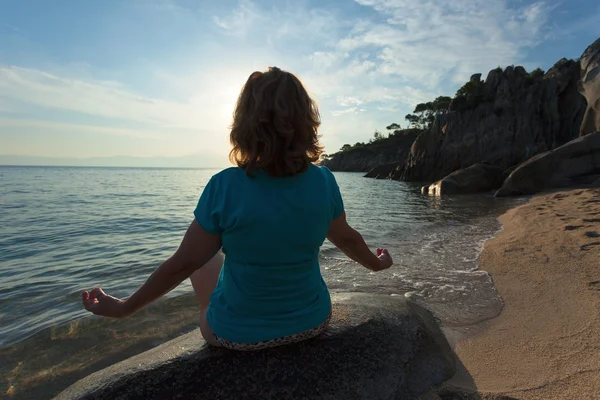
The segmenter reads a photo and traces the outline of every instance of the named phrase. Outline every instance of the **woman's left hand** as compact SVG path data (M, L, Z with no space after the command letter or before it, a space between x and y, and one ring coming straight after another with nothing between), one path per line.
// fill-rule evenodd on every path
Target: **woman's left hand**
M101 288L95 288L90 291L82 291L82 299L85 309L97 315L115 318L122 318L126 317L130 314L127 309L125 301L106 294Z

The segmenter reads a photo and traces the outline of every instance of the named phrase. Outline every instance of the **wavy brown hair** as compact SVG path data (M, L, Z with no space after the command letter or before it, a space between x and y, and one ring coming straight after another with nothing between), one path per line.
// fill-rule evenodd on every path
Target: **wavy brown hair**
M234 113L230 136L230 140L233 147L230 153L230 160L249 174L254 169L260 169L275 177L291 176L305 171L311 162L318 161L322 151L318 138L318 128L320 124L320 115L316 104L310 97L299 79L292 74L272 66L267 72L255 72L250 75L239 96Z

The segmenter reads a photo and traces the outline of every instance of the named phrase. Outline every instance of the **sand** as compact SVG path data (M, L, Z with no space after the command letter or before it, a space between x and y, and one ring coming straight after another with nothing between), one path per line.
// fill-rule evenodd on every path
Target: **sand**
M536 197L528 203L512 210L499 218L505 228L495 238L487 242L480 259L482 269L491 273L496 288L504 300L504 308L500 315L487 323L487 330L456 343L455 352L470 376L465 381L471 380L478 392L486 394L501 394L520 399L600 399L600 188L552 193Z

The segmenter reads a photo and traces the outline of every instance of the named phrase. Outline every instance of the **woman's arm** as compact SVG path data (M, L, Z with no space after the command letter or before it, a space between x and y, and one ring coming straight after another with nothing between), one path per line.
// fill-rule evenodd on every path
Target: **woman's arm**
M221 237L207 232L194 220L190 225L177 251L157 268L140 288L126 300L121 300L106 294L99 288L94 288L90 293L83 291L82 297L85 308L94 314L118 318L129 316L170 291L209 261L221 249Z
M345 212L342 212L342 215L331 223L327 236L330 241L350 258L367 268L374 271L378 271L389 268L393 263L392 259L387 250L378 248L377 255L373 254L366 244L361 234L347 224Z

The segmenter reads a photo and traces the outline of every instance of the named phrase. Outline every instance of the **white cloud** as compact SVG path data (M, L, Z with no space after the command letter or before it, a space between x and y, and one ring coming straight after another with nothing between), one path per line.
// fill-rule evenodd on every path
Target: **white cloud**
M61 109L97 117L114 119L151 125L156 129L195 129L210 130L225 129L229 121L239 88L238 83L234 86L224 78L216 82L204 81L198 90L191 89L188 101L179 103L160 99L141 96L127 90L120 84L112 82L99 82L79 80L53 75L42 71L17 67L12 67L0 67L0 100L16 100L24 104L39 106L49 109ZM189 82L194 85L199 83Z
M337 101L340 106L347 107L353 105L360 105L364 103L364 100L354 96L338 96Z
M307 57L313 62L313 68L318 69L326 69L332 67L334 63L338 61L340 56L336 53L319 51L311 54Z
M353 114L360 113L365 111L365 109L356 107L350 107L345 109L332 111L331 115L332 114L334 116L338 116L348 114Z
M238 36L243 36L247 33L249 28L259 22L264 22L264 18L255 7L254 3L248 0L241 0L237 8L232 11L228 16L213 16L213 21L215 25L230 34Z
M404 82L414 82L413 86L420 86L432 89L439 87L448 75L454 84L463 82L474 72L485 72L498 65L513 64L521 60L526 49L541 40L550 8L545 2L536 2L525 7L511 8L506 0L472 0L468 1L434 0L413 1L409 0L355 0L361 5L371 7L386 18L385 22L373 22L365 27L365 22L361 21L361 29L340 40L338 46L341 51L351 51L368 48L374 49L377 55L377 71L384 76L396 76Z
M79 124L40 120L29 120L5 118L0 118L0 127L7 128L23 128L67 131L79 134L85 132L121 136L130 136L145 139L154 139L163 136L164 132L159 132L147 130L115 128L111 127Z

